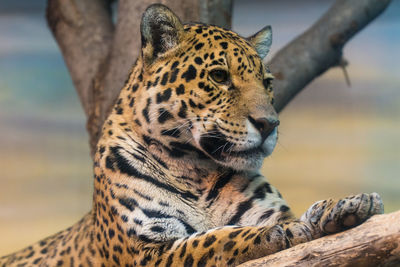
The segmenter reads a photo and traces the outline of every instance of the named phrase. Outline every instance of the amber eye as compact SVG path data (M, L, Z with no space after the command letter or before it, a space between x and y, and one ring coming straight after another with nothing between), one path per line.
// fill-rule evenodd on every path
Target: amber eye
M271 81L272 83L273 78L267 78L263 80L263 84L266 89L268 89L271 85Z
M219 83L224 84L222 83L227 83L229 79L229 75L227 71L223 70L212 70L210 73L211 78L216 82Z

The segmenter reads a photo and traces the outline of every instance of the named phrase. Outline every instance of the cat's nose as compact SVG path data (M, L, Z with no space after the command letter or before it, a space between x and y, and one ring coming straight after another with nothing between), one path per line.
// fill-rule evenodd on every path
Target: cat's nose
M259 118L255 119L250 117L249 119L250 121L260 133L262 138L262 144L265 140L274 130L280 123L281 122L277 119L273 118L268 118L262 117L264 118Z

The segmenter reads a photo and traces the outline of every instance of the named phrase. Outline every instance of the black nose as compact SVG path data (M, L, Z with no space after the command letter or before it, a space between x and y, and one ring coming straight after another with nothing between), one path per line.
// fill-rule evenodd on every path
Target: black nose
M280 123L279 120L271 118L262 118L254 119L250 117L249 118L250 121L260 133L262 138L262 142L266 141L265 140L279 124Z

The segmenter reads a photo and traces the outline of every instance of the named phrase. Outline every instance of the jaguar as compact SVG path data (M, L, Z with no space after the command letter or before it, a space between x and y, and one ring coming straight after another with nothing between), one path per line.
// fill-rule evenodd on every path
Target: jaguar
M355 195L338 200L329 199L316 202L300 218L296 218L279 192L259 171L265 157L271 154L277 142L279 119L273 105L272 74L262 61L268 53L272 42L272 27L268 26L246 39L229 30L216 26L197 23L183 24L177 16L164 5L155 4L148 7L141 19L141 53L130 72L111 113L104 124L94 159L94 193L92 210L77 223L71 227L13 254L0 258L0 266L234 266L330 234L339 232L358 225L372 216L383 212L382 200L377 193Z

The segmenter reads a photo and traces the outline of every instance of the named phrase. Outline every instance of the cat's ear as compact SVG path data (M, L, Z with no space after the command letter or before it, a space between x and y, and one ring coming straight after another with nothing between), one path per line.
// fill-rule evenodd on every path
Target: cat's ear
M183 25L177 16L167 7L161 4L153 4L147 8L142 17L140 29L141 30L142 48L142 54L144 59L147 64L151 64L155 60L161 55L178 45L184 33Z
M271 26L267 26L255 34L247 38L252 44L256 50L261 59L264 59L265 57L268 53L270 49L272 42L272 31Z

